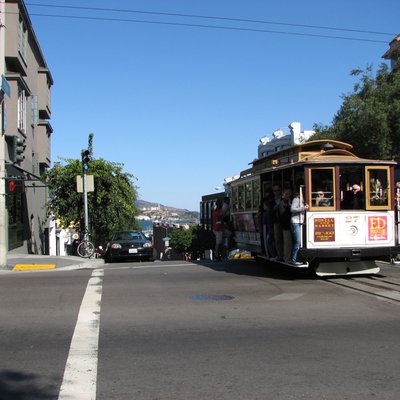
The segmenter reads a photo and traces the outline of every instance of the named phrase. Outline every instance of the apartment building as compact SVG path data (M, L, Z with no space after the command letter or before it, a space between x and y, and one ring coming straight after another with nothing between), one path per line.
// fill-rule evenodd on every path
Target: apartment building
M385 54L381 57L387 60L390 60L391 64L391 68L393 69L396 63L400 56L400 35L399 33L389 44L390 48L385 53Z
M45 205L49 194L48 189L40 177L50 166L50 148L52 129L50 124L51 112L51 90L53 80L43 55L23 0L2 0L1 27L4 45L4 57L2 87L2 126L4 145L6 205L8 212L8 251L13 252L37 254L47 254L49 223Z

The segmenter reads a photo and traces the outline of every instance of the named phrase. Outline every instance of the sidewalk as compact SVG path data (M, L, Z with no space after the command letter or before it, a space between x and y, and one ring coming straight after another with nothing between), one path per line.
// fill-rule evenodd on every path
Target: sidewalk
M5 271L27 271L42 270L61 269L65 270L82 269L92 269L100 267L104 264L104 260L100 258L93 258L87 259L76 256L51 256L27 254L8 254L7 259L7 266L4 267L0 267L0 272Z

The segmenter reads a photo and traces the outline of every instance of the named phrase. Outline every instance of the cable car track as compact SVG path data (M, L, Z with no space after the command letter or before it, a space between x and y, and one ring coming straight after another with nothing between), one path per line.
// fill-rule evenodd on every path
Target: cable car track
M388 276L380 275L365 277L367 276L363 276L344 278L326 278L325 281L331 284L344 287L354 291L361 292L392 303L400 305L400 279Z

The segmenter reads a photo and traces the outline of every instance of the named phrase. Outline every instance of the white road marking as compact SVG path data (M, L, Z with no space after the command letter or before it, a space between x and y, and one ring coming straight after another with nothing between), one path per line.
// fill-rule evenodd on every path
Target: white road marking
M184 264L180 264L173 264L153 265L155 264L143 265L136 266L128 265L113 265L107 270L134 269L151 269L164 268L173 267L192 266L196 266L197 264L188 263Z
M88 283L81 305L70 348L63 379L58 398L60 400L96 400L97 378L98 346L99 334L100 316L102 289L102 284L104 272L101 268L93 271Z
M375 293L375 294L379 296L384 297L395 300L400 300L400 292L387 290L385 291L379 291Z
M268 300L295 300L303 296L305 294L303 293L282 293L271 298Z

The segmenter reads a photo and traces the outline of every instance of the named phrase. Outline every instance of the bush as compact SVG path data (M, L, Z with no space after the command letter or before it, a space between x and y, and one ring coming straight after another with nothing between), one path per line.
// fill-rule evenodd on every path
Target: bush
M178 253L186 252L190 251L192 240L192 233L190 229L175 229L171 231L170 236L171 238L170 245L173 250Z
M212 232L206 230L202 227L198 225L193 225L188 229L175 229L171 231L170 235L171 239L170 244L172 249L177 253L186 253L190 252L195 258L202 257L203 251L214 248L215 242L214 236Z

